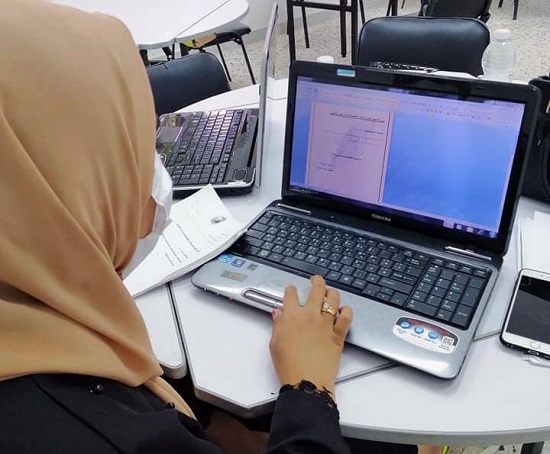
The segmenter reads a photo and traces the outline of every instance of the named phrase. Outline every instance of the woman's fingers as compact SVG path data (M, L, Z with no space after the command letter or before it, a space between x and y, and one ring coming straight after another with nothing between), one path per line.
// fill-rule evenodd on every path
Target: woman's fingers
M283 307L284 310L291 310L295 309L300 306L299 300L296 287L292 285L286 287L284 292Z
M270 344L270 349L275 369L281 383L296 383L303 379L311 381L320 389L325 388L334 393L334 384L346 335L351 323L352 313L350 308L344 306L340 311L340 297L337 289L327 288L324 278L314 275L311 280L311 288L303 308L299 302L296 287L286 287L283 311L276 309L271 313L275 321Z
M339 293L336 289L330 288L327 289L325 298L321 308L321 315L325 318L330 318L333 323L338 315L338 312L340 304L340 297Z
M343 306L340 311L334 326L334 332L339 339L343 342L345 339L350 328L353 316L353 310L348 306Z
M310 278L311 284L311 288L305 305L304 306L308 311L313 312L320 312L323 304L325 300L326 292L326 284L324 280L321 276L315 275Z

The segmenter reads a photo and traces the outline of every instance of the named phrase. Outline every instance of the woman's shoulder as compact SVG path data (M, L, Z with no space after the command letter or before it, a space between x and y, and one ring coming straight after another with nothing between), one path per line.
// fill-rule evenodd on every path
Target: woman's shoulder
M168 406L144 387L130 387L112 380L88 376L64 374L36 374L0 382L0 452L81 453L130 453L143 450L143 446L151 446L152 453L160 443L173 448L173 452L194 452L217 453L217 449L208 446L202 438L202 431L197 422ZM46 445L50 451L43 451ZM160 440L158 433L164 434Z

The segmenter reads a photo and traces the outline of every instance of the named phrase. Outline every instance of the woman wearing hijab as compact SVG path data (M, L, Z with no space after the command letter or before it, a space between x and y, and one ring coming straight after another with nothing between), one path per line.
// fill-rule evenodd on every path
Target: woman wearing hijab
M0 140L2 153L0 169L0 444L1 453L221 453L206 435L184 399L162 379L142 317L120 278L152 246L165 224L171 199L161 184L166 175L154 152L156 120L147 76L128 30L116 19L38 0L1 0L0 37L5 46L0 71ZM349 453L340 433L334 395L334 382L344 342L352 317L350 308L339 308L339 293L326 287L322 278L314 277L306 304L300 307L295 289L287 288L283 311L275 312L271 350L274 366L282 385L273 418L267 449L268 453Z

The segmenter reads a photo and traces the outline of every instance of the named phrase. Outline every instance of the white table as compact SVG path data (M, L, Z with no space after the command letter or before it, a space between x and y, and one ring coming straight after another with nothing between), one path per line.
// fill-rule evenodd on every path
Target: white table
M176 40L179 42L209 33L228 26L239 21L247 15L249 8L249 4L247 0L231 0L224 3L218 8L214 10L209 14L201 18L202 19L189 26L176 36ZM204 3L208 3L206 0Z
M171 300L168 286L161 286L135 298L136 303L144 319L155 354L166 376L176 379L184 377L188 371L186 357L183 350L183 344L180 332L175 321L174 307Z
M517 243L513 238L501 273L480 329L483 338L475 341L458 378L452 381L444 381L402 366L393 365L385 360L356 348L346 346L339 376L344 379L337 385L336 391L343 434L347 436L405 443L472 445L530 443L550 439L550 386L550 369L533 366L522 360L521 354L502 347L497 336L517 271ZM214 296L193 287L187 275L173 283L179 322L187 356L188 365L199 397L241 415L252 416L271 409L278 386L271 363L267 345L271 330L271 321L268 314ZM252 218L257 211L279 196L283 139L285 100L276 101L276 115L271 117L269 150L266 157L262 187L245 196L225 198L224 202L236 217L246 221ZM249 99L257 99L257 85L224 94L193 106L198 109L244 105ZM550 206L522 198L517 218L530 215L535 209L550 212Z
M138 48L143 51L171 46L177 36L189 37L198 36L242 19L248 13L248 0L202 0L198 1L178 0L50 0L56 3L71 6L91 12L99 12L115 16L124 22L131 32Z

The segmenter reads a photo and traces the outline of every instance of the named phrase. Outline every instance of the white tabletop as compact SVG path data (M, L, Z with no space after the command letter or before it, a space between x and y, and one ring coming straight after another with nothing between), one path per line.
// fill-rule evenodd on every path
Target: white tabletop
M163 285L134 299L144 319L148 331L152 346L159 363L168 377L176 379L187 375L187 364L185 355L183 349L183 343L175 322L174 308L170 298L168 286Z
M189 26L176 36L176 42L183 41L212 32L217 30L226 28L232 24L239 21L247 15L249 8L249 4L247 0L232 0L224 3L219 7L212 11L194 24Z
M512 239L501 273L480 329L484 337L474 342L459 377L451 381L444 381L402 366L394 365L363 350L346 346L339 374L341 380L336 389L343 434L347 436L405 443L468 445L482 445L537 442L550 439L550 389L547 385L550 378L550 369L534 366L522 360L521 354L503 347L495 333L500 327L517 271L517 240ZM173 283L176 307L190 371L199 397L243 416L251 416L270 410L276 397L277 384L269 356L268 345L271 329L270 315L229 301L193 287L187 275ZM285 100L276 101L275 112L268 124L269 150L266 156L262 187L245 196L223 198L224 202L237 218L247 221L280 193L280 186ZM198 109L237 106L258 98L258 87L254 86L224 94L191 107ZM535 210L550 212L550 206L527 199L521 199L517 218L528 216Z
M199 1L175 0L50 0L56 3L71 6L91 12L100 12L117 17L128 27L139 49L145 50L171 46L178 35L190 37L201 35L239 20L248 12L248 0L203 0Z
M395 366L385 369L383 360L358 349L346 347L339 377L359 376L339 383L336 391L343 433L348 436L406 443L454 444L458 445L522 443L550 439L550 390L547 384L550 377L550 370L532 365L522 360L521 354L502 347L495 333L499 331L518 268L517 261L517 243L514 235L492 298L479 331L485 338L475 341L458 378L452 381L444 381L401 366ZM269 409L275 397L277 386L270 361L267 343L272 329L269 315L214 296L193 287L187 276L174 283L174 292L190 369L199 397L241 414L250 415ZM262 187L245 196L223 199L236 217L246 221L280 194L280 169L282 153L285 101L281 100L268 127L271 131ZM230 92L194 106L201 109L242 105L248 100L257 98L257 87L248 87L242 90ZM517 218L530 215L536 209L550 213L550 206L522 198ZM361 377L361 370L383 368Z
M548 386L550 378L550 369L532 365L523 359L522 353L505 348L498 339L498 333L474 342L458 377L451 381L440 380L402 366L347 382L337 386L337 395L343 433L347 436L408 443L463 445L491 445L528 443L542 441L550 439L550 390ZM500 328L517 274L517 244L513 241L510 246L503 270L489 303L493 312L497 306L501 312L497 316L493 315ZM550 206L527 198L521 198L516 219L531 216L535 210L550 213ZM516 263L514 268L510 262Z

